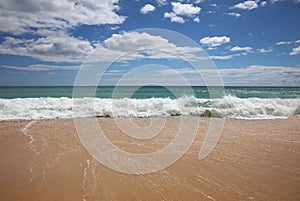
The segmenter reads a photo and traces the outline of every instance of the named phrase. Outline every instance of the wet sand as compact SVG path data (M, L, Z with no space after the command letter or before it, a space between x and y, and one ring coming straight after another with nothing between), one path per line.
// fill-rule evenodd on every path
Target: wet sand
M209 125L209 118L201 118L196 139L186 154L170 167L155 173L140 175L132 175L119 173L104 166L96 161L86 150L81 143L78 136L72 119L60 119L29 121L0 121L0 200L64 200L68 201L75 200L223 200L300 200L300 117L292 117L288 119L260 120L248 120L226 119L225 126L223 132L217 145L210 155L203 160L198 160L198 155ZM169 117L165 126L161 133L150 140L132 139L122 133L116 126L113 118L101 118L97 119L107 137L118 147L129 152L138 153L146 153L161 149L171 141L179 126L179 117ZM143 118L133 120L138 125L142 127L149 125L149 119Z

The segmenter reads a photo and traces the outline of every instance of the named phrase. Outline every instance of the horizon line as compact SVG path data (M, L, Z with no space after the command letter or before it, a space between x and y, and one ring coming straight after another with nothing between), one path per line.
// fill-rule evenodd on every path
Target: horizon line
M262 86L256 85L258 86L251 86L243 85L245 86L235 85L228 85L220 86L216 85L212 86L198 85L185 86L181 85L160 86L156 85L149 85L145 86L133 85L128 85L120 86L112 85L98 86L83 85L79 86L76 86L77 87L116 87L255 87L276 88L280 87L285 88L283 87L290 88L300 88L300 86L279 86L281 85L275 86L267 86L269 85ZM0 88L10 88L8 87L14 88L12 87L19 88L24 88L29 87L27 88L33 87L31 88L43 87L47 88L52 87L75 87L75 86L69 85L30 85L26 86L14 85L7 85L1 86L0 84Z

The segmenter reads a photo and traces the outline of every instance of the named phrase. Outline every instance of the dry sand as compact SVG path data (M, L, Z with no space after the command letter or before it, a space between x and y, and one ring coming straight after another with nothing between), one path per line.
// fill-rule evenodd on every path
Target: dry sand
M294 117L288 119L262 120L246 120L226 119L225 127L219 142L211 154L203 160L198 160L198 154L209 125L209 118L202 118L196 139L186 154L178 161L171 166L159 172L143 175L131 175L119 173L107 168L92 158L80 142L72 119L61 119L30 121L0 121L0 200L64 200L68 201L75 200L228 200L300 200L300 118ZM109 139L117 146L129 152L146 153L157 150L167 145L173 138L179 123L179 117L169 117L161 134L149 140L134 140L123 134L114 124L114 119L108 118L99 118L98 121ZM146 126L150 123L148 118L134 119L135 123L141 126Z

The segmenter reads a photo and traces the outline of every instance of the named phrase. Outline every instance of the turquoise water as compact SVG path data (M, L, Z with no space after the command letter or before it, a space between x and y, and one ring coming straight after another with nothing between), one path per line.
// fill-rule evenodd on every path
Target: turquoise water
M95 97L100 98L124 98L145 99L154 97L155 98L168 98L174 99L186 96L194 96L197 98L211 98L208 89L205 87L192 87L193 93L185 87L170 87L167 89L163 87L155 87L149 86L140 88L132 94L131 92L133 88L131 87L122 87L118 88L120 93L114 94L114 87L101 87L97 88ZM221 98L225 95L231 95L240 98L273 98L292 99L296 99L300 98L300 87L225 87L225 94L219 88L211 87L209 91L217 92ZM31 98L50 97L54 98L65 97L72 98L73 87L0 87L0 98L6 99L21 98ZM88 87L81 87L82 95L87 94L87 96L91 96L89 94L92 88Z

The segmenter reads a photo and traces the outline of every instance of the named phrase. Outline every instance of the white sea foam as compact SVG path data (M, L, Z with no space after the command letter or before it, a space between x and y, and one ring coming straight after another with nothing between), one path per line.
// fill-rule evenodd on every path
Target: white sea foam
M0 99L0 120L17 119L33 119L56 118L87 117L94 116L117 117L139 117L162 116L185 115L191 115L225 117L256 119L283 118L299 113L300 109L300 99L271 99L253 98L243 99L232 96L226 96L220 99L198 99L194 97L185 97L177 99L163 98L137 99L130 99L126 98L120 99L81 98L74 99L62 97L63 98L28 98L6 99Z
M30 139L30 141L28 145L31 147L33 146L34 139L32 135L29 133L28 134L28 129L30 129L32 125L36 123L36 121L32 121L28 123L27 123L22 130L22 131L24 134L25 135L29 137Z

